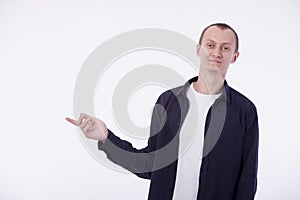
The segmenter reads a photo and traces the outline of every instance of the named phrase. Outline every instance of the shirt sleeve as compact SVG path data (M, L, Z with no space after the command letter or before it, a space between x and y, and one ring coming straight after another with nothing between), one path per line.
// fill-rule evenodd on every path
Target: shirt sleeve
M158 134L161 129L162 120L162 110L159 101L155 104L154 110L153 108L151 123L150 128L150 135L147 146L145 148L139 149L134 148L130 142L123 140L118 137L110 130L108 130L108 137L104 144L100 140L98 143L98 149L104 151L106 154L108 159L117 164L123 167L133 173L142 178L150 179L151 178L154 154L156 149L156 143Z
M258 158L258 152L259 134L258 119L257 112L255 107L251 107L248 111L246 118L246 131L244 139L242 165L241 175L238 184L236 200L253 200L256 192L257 186L257 180Z

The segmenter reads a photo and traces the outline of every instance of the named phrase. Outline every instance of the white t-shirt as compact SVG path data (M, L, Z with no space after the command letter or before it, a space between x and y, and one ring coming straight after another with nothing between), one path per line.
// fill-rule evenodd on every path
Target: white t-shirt
M190 106L187 114L180 131L179 141L179 150L177 170L175 186L173 200L193 200L197 199L198 188L199 182L200 168L202 160L203 145L204 137L204 132L206 117L210 107L214 102L220 95L207 95L196 92L192 84L187 91L187 97L189 101Z

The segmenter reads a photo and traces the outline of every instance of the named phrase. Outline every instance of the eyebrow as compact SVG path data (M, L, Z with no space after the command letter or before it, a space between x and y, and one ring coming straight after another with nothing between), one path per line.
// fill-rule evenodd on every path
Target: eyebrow
M232 47L232 44L228 42L221 43L223 46L224 44L227 45L231 45ZM207 41L216 43L216 41L209 39L207 39Z

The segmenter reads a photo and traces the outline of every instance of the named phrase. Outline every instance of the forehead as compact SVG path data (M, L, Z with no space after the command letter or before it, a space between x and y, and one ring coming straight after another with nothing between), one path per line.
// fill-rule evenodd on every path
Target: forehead
M203 39L204 42L210 40L214 41L218 43L229 43L233 45L234 45L235 41L235 34L229 29L222 29L216 26L212 26L207 29L204 34Z

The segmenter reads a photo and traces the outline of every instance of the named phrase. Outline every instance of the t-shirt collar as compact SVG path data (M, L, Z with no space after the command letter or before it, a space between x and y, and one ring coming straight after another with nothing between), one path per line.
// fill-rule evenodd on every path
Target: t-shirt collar
M223 86L221 95L216 99L219 100L224 100L228 102L229 103L231 103L230 94L230 88L226 80L224 82L224 86ZM175 93L176 96L177 94L177 96L181 94L185 96L183 97L186 97L186 93L188 88L190 87L192 83L197 81L198 80L198 76L197 76L195 77L194 77L187 81L182 88Z

